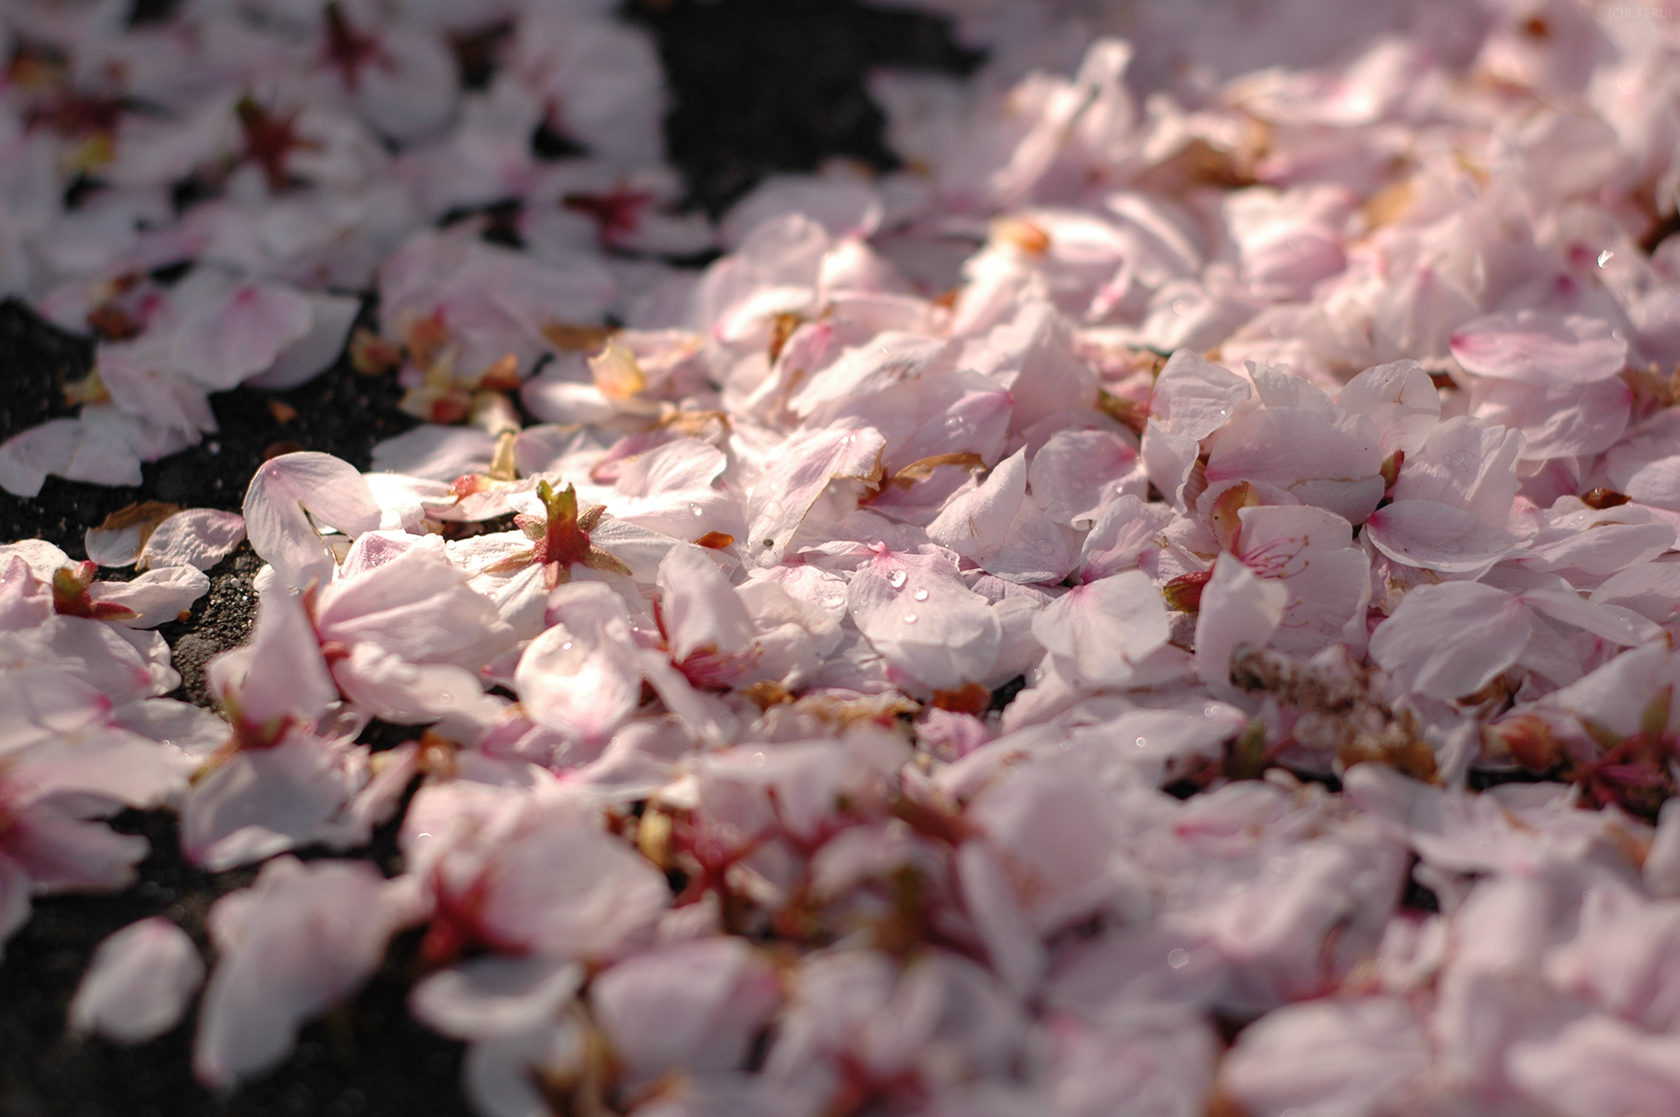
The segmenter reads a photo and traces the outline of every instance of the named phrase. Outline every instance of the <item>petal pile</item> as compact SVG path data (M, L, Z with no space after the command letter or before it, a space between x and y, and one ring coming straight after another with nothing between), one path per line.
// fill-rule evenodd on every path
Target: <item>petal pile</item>
M1680 223L1680 34L1663 10L1530 2L1274 8L928 0L987 61L966 80L882 70L870 81L903 168L870 178L842 165L764 182L716 223L682 210L658 132L665 99L650 37L591 3L184 5L160 24L118 27L105 6L15 3L0 18L12 59L0 100L0 283L54 323L95 337L93 365L65 388L75 412L0 442L0 487L34 497L48 475L119 485L215 429L210 392L297 387L341 358L398 384L415 428L376 447L371 470L316 451L277 454L250 477L240 512L144 504L88 527L85 562L37 539L0 546L0 943L28 921L34 894L127 887L148 847L104 823L125 807L179 811L184 856L205 869L262 868L209 912L213 965L167 920L135 923L102 946L69 1014L74 1029L138 1043L175 1027L202 983L193 1064L204 1085L229 1088L282 1062L302 1025L356 994L404 928L420 934L413 1015L468 1047L462 1086L482 1114L819 1114L1680 1115ZM252 638L207 664L214 713L167 697L182 683L156 626L184 614L242 538L263 562ZM490 78L461 83L462 44L491 29ZM358 854L389 823L402 849L391 875Z

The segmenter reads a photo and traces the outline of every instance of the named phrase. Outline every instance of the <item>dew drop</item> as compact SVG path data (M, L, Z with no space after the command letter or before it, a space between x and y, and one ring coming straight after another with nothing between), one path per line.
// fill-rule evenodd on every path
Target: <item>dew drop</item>
M929 596L929 591L924 588L918 588L912 595L914 599L919 602L928 600Z
M902 619L904 624L912 624L916 623L918 619L918 615L915 612L905 613Z
M1146 747L1147 742L1145 737L1140 736L1136 738L1136 747L1141 748Z
M697 518L701 517L703 514L701 507L695 503L690 503L689 508L692 515Z
M1171 305L1172 312L1181 316L1189 314L1193 310L1195 305L1194 300L1187 297L1181 297L1174 300Z
M1175 948L1169 952L1167 959L1169 966L1176 970L1182 969L1189 964L1189 955L1187 951L1181 948Z
M893 571L889 576L888 581L892 588L897 589L901 589L905 584L907 580L907 574L903 569Z
M572 649L574 645L574 641L567 640L562 643L561 648L562 651L568 651Z
M766 762L766 756L763 751L753 753L751 760L754 767L762 768Z

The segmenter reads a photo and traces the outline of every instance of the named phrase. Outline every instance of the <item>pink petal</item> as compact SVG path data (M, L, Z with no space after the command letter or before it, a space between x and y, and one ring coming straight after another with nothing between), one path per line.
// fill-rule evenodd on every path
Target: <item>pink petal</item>
M1429 377L1414 360L1402 360L1366 369L1346 384L1337 397L1337 405L1350 414L1363 414L1372 419L1381 433L1380 452L1385 458L1397 449L1414 456L1440 418L1441 398Z
M702 1072L740 1069L755 1037L783 1000L776 975L768 960L741 938L717 937L670 945L617 964L591 982L589 998L593 1011L634 1080L643 1081L671 1071Z
M349 464L322 452L299 452L272 458L257 469L247 490L242 510L253 549L273 566L286 583L303 590L313 583L329 584L336 563L311 522L310 516L351 536L379 528L382 513L362 475Z
M1470 511L1428 500L1396 500L1370 515L1365 526L1365 536L1378 550L1398 563L1444 573L1479 574L1503 559L1520 552L1517 539L1480 521Z
M77 1034L97 1033L123 1044L143 1043L172 1029L181 1020L204 979L205 966L191 938L173 922L161 917L153 917L131 924L106 938L98 947L69 1007L69 1027Z
M150 569L128 582L100 581L89 586L89 596L96 603L110 603L133 611L134 615L120 622L132 628L149 628L175 619L209 590L210 580L201 570L185 565Z
M1404 689L1448 701L1475 692L1518 660L1530 637L1530 615L1519 598L1490 586L1468 581L1422 585L1409 591L1393 614L1375 629L1370 642L1370 655Z
M235 695L240 715L255 727L285 716L310 723L338 698L338 691L328 672L314 628L299 596L282 587L275 587L262 596L250 645L217 655L206 666L206 679L212 691L220 696Z
M409 995L409 1007L415 1016L436 1031L455 1039L474 1040L528 1030L552 1019L580 988L586 975L581 965L538 955L526 957L487 956L468 960L433 974L417 983Z
M987 677L1002 643L1002 627L995 611L984 598L965 587L948 561L935 556L881 553L858 569L848 586L847 607L854 623L890 666L933 688L955 688Z
M1168 642L1169 632L1167 609L1160 592L1142 571L1129 570L1070 590L1032 618L1032 634L1053 656L1066 661L1075 678L1095 686L1123 684L1133 674L1131 667Z
M527 944L538 951L565 958L590 959L611 951L628 935L652 923L670 902L670 890L662 873L622 841L580 825L552 825L509 844L498 860L499 869L483 909L483 923L503 941Z
M249 284L197 304L186 313L173 342L172 357L181 369L204 386L214 390L229 390L245 379L269 369L286 347L304 338L310 330L314 314L308 297L287 287Z
M347 752L312 735L296 731L275 747L241 750L193 787L182 810L182 847L190 859L213 872L255 862L319 839L326 825L347 805L366 776L366 755Z
M604 584L592 582L575 582L559 587L551 597L550 610L557 623L533 640L521 656L514 681L526 710L534 721L562 735L587 741L602 741L635 712L640 702L642 680L623 602Z
M238 514L210 509L189 509L168 517L153 532L139 556L139 567L189 566L206 572L234 549L245 536L245 521Z
M1151 417L1166 433L1199 440L1223 426L1235 413L1239 404L1251 397L1250 383L1242 377L1205 359L1191 349L1180 349L1173 353L1156 380L1151 401Z
M1604 451L1617 442L1628 424L1633 396L1631 388L1618 377L1596 382L1543 387L1520 382L1492 380L1478 381L1472 388L1472 414L1478 419L1521 431L1525 439L1521 458L1529 461L1590 455Z
M1427 1041L1410 1008L1398 998L1370 997L1342 1002L1325 1000L1277 1008L1244 1032L1220 1065L1222 1092L1249 1113L1278 1117L1285 1112L1338 1117L1377 1117L1404 1092L1407 1084L1424 1073L1430 1062Z
M1514 469L1524 443L1519 433L1460 415L1437 425L1418 454L1408 456L1390 493L1394 501L1427 500L1467 509L1492 528L1504 529L1519 485Z
M1289 594L1285 586L1277 581L1260 579L1234 555L1223 553L1216 559L1210 579L1203 588L1196 625L1195 655L1197 674L1205 684L1229 685L1231 656L1240 646L1264 647L1282 621Z
M862 430L830 429L797 433L775 449L766 463L764 474L750 492L748 503L749 551L757 565L770 566L778 564L798 527L833 478L873 479L880 474L880 454L886 444L883 437L870 427Z
M1247 412L1228 423L1211 442L1206 474L1209 485L1228 480L1243 480L1274 485L1302 502L1324 508L1355 524L1361 523L1383 497L1382 456L1373 430L1352 424L1336 425L1325 416L1301 407L1283 406Z
M1543 386L1583 385L1613 376L1623 370L1627 355L1627 341L1601 319L1570 315L1561 319L1527 309L1514 314L1495 314L1469 322L1452 335L1451 351L1463 367L1473 374Z
M208 923L220 957L204 995L193 1059L196 1076L209 1087L224 1087L254 1076L281 1062L292 1049L298 1027L359 987L379 967L389 935L409 917L372 863L332 861L304 865L288 855L266 864L252 888L224 897L212 908Z
M715 657L745 652L751 645L757 632L752 619L733 586L706 549L691 545L672 547L660 565L657 583L664 624L672 660L680 666L700 651Z

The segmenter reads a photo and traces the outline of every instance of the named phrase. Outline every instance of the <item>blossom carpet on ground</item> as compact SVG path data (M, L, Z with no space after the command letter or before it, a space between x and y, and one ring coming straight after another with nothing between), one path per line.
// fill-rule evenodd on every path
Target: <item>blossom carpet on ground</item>
M116 486L98 517L36 524L0 550L0 943L68 893L139 894L159 842L212 894L196 906L152 904L97 943L52 1029L93 1051L165 1043L218 1107L295 1069L303 1031L355 1062L355 1004L377 995L384 1027L479 1114L1367 1117L1680 1117L1680 311L1680 26L1661 9L1595 9L1567 0L1361 6L906 0L868 26L953 30L971 74L880 67L836 104L879 105L891 154L763 179L678 173L683 21L752 19L747 2L642 4L639 24L599 2L13 3L1 6L0 336L45 377L0 441L7 508ZM339 1110L435 1104L359 1093Z

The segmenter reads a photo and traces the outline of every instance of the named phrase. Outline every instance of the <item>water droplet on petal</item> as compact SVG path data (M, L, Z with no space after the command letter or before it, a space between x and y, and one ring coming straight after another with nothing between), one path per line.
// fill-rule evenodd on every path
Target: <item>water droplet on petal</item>
M568 651L572 649L574 645L574 641L567 640L562 643L561 648L562 651Z
M929 591L924 588L918 588L912 595L916 601L926 601L929 597Z
M1146 747L1147 742L1145 737L1140 736L1136 738L1136 747L1141 748Z
M689 508L692 515L697 518L702 516L703 512L700 506L696 503L690 503Z
M907 574L903 569L893 571L889 576L888 581L892 588L899 589L903 587L907 580Z
M1189 955L1187 951L1181 948L1175 948L1169 952L1167 959L1169 966L1175 969L1182 969L1189 964Z
M766 756L764 752L760 751L752 754L751 760L754 767L763 767L766 762Z
M904 624L913 624L917 622L918 616L915 612L905 613L902 619Z

